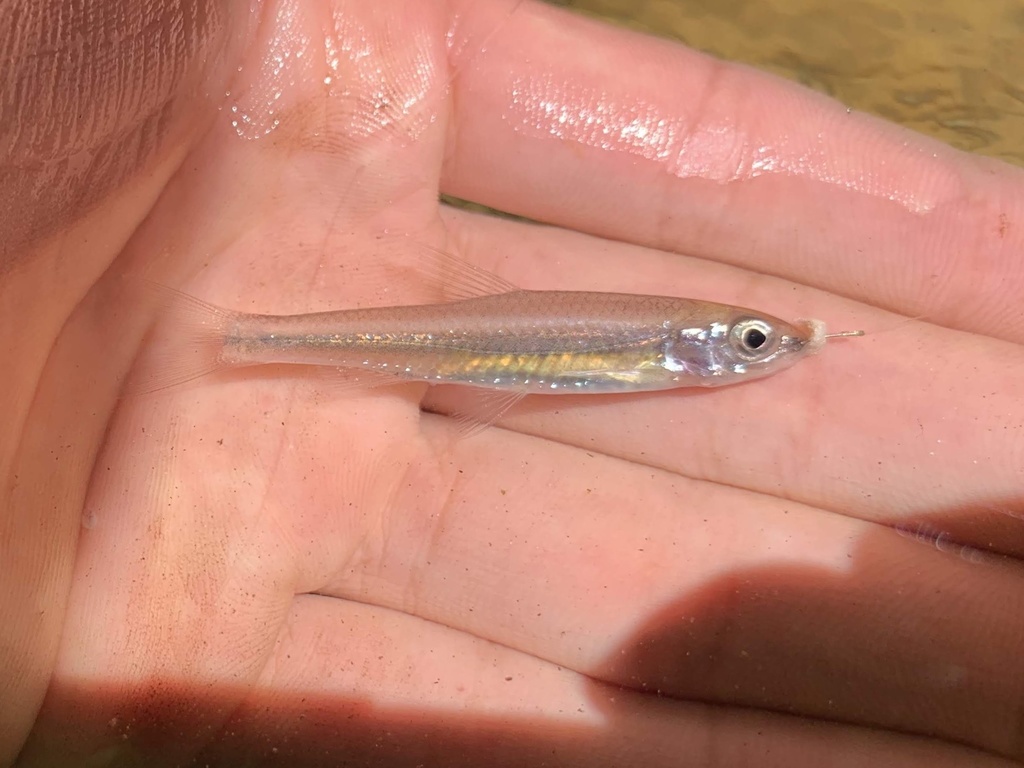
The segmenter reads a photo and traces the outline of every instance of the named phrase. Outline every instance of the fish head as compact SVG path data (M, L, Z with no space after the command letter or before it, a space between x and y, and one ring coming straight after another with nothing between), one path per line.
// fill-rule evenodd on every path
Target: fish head
M702 386L719 386L767 376L790 366L817 347L814 328L810 324L792 323L764 314L736 308L724 308L720 315L699 324L683 322L671 327L665 343L663 364L666 369L677 373L680 381L695 382Z

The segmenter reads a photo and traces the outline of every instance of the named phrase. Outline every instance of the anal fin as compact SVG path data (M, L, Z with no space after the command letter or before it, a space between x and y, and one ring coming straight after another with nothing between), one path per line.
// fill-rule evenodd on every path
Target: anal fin
M428 397L424 410L448 416L455 422L457 439L467 439L476 435L497 422L528 394L522 391L494 390L478 387L453 385L443 387L445 394L438 397Z

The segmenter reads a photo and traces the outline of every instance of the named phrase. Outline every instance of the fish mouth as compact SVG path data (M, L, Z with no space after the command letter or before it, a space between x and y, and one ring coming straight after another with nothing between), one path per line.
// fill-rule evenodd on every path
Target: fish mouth
M811 338L791 335L785 335L781 338L778 351L781 352L787 352L798 351L810 342Z
M825 325L821 320L803 319L794 322L802 326L805 331L805 336L801 337L788 337L799 339L800 343L798 349L806 348L807 353L813 354L823 347L826 339L825 332Z
M769 359L775 359L801 352L809 343L812 339L806 336L786 334L782 336L776 349Z

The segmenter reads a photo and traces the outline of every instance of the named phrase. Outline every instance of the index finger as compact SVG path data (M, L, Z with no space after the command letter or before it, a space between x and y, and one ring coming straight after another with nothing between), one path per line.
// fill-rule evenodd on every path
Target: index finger
M938 142L849 110L826 97L746 67L722 62L671 43L596 24L537 3L524 3L479 58L455 79L453 138L442 181L443 191L513 213L604 236L709 258L786 278L948 326L1024 342L1024 312L1016 298L1024 288L1024 261L1020 260L1023 175L1008 165L961 153ZM466 24L492 24L483 12L467 18Z

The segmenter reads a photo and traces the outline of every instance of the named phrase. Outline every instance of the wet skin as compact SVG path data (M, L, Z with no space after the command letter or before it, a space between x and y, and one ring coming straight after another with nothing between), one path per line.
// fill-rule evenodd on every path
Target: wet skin
M60 16L61 2L22 2L0 33L6 68L0 132L0 335L4 354L0 590L0 762L157 764L578 765L1010 765L1024 758L1024 568L1024 325L1020 171L933 143L756 72L527 3L315 2L245 7L228 1L92 5L89 18ZM372 302L381 284L352 276L408 241L450 250L524 287L694 296L876 333L834 345L780 375L725 390L525 402L497 426L463 441L449 417L464 394L415 384L358 393L288 369L217 377L142 398L118 399L125 376L151 352L144 339L153 312L131 278L158 279L238 310L289 313ZM554 225L545 227L438 207L438 190ZM429 289L395 276L405 299L429 299Z

